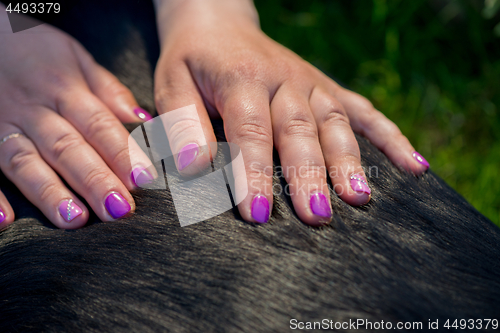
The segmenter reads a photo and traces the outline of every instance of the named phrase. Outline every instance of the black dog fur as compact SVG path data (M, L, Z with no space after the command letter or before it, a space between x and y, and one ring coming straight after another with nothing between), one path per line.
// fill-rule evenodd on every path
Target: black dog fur
M369 178L373 200L364 207L350 207L335 195L331 196L335 217L330 227L312 228L300 222L294 212L289 198L285 194L275 195L271 221L263 226L243 222L235 209L204 222L180 228L169 190L139 190L133 193L137 204L136 213L129 218L111 223L101 223L93 216L85 228L72 231L55 229L2 175L1 187L17 213L17 221L0 235L0 332L89 332L116 331L153 332L162 331L185 332L280 332L290 330L290 320L306 321L364 319L374 322L422 322L424 331L428 330L428 322L439 319L440 331L447 319L500 319L500 230L431 171L418 178L394 167L388 159L365 139L358 136L364 166L378 166L378 177ZM108 68L133 91L141 106L153 112L152 75L159 51L152 7L149 2L90 2L76 14L70 15L61 27L79 39L94 55L96 60ZM219 138L223 140L220 122L214 122ZM274 183L284 185L284 180L276 177Z

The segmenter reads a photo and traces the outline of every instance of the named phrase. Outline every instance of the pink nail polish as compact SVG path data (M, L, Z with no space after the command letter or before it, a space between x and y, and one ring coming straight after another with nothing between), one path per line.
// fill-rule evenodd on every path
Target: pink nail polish
M66 222L70 222L75 218L83 213L82 209L77 205L74 203L73 199L69 199L61 202L59 206L59 211L61 215L65 220Z
M136 107L133 111L140 119L144 121L148 121L152 119L153 119L149 113L143 109L139 107Z
M0 209L0 224L5 221L6 217L3 211Z
M255 196L252 202L251 213L253 218L259 223L267 223L269 218L269 214L270 208L269 202L265 196L261 195L256 195L258 196Z
M129 213L131 209L130 205L123 196L116 192L111 192L105 200L105 206L108 212L113 218L113 219L117 219L124 216Z
M330 218L332 214L330 206L328 201L326 197L323 193L317 192L311 196L310 201L310 205L312 212L316 215L324 217Z
M365 178L361 175L355 174L350 177L350 183L351 187L355 192L359 192L369 194L371 194L371 191L367 183Z
M179 151L178 156L178 167L179 171L182 170L193 162L196 158L199 152L199 147L196 143L192 143L185 146Z
M429 168L430 165L429 164L426 160L421 154L416 151L411 155L419 162L419 163L423 165L427 168Z
M148 170L143 167L137 167L135 168L134 168L131 174L131 178L134 183L136 187L140 187L143 185L149 184L153 182L154 181L154 177L150 174Z

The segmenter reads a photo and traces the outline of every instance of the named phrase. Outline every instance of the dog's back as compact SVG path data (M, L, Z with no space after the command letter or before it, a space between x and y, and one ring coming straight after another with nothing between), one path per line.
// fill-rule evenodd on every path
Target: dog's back
M372 195L371 203L361 208L350 207L333 194L332 201L335 217L330 227L312 228L300 222L293 211L289 197L277 190L271 221L263 226L243 222L235 209L204 222L180 228L169 190L142 190L135 193L137 212L129 218L111 223L99 223L94 216L88 227L74 231L56 230L6 179L1 179L2 189L14 206L18 220L0 235L0 332L67 331L229 331L258 332L283 331L313 322L349 331L353 326L335 327L335 323L365 321L358 329L375 330L377 324L390 322L394 330L398 322L425 330L438 318L441 331L447 319L484 319L500 319L500 300L499 230L431 171L417 178L395 168L384 155L363 138L358 138L365 167L376 167L379 173L369 178ZM131 4L129 17L123 13L120 19L109 17L123 41L117 41L104 34L94 22L95 35L88 32L74 32L97 58L130 87L143 107L152 108L152 65L157 54L151 8L142 11ZM105 45L107 40L117 50L101 50L95 45ZM285 184L283 179L275 177L276 189Z

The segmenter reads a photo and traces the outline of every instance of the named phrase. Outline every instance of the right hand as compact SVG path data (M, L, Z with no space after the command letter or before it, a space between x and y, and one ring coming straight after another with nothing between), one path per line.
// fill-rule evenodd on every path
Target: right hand
M0 139L17 132L24 135L9 139L0 145L0 169L37 208L57 227L71 229L82 227L88 220L89 210L65 184L63 180L88 202L89 206L102 221L111 221L134 211L135 203L129 192L135 185L130 173L141 176L135 180L145 182L156 176L140 169L150 166L151 162L139 148L131 150L134 161L140 162L131 166L127 131L120 122L136 122L151 117L139 108L131 92L110 73L96 63L88 52L73 38L57 29L46 25L15 34L4 32L0 36ZM0 191L0 230L14 221L14 213L5 196ZM0 16L0 28L5 28L6 20ZM36 33L38 28L48 32Z
M386 154L392 162L416 174L424 173L428 166L412 146L395 124L388 119L363 97L342 87L294 53L272 40L261 31L255 11L249 0L157 0L157 14L161 47L161 54L155 72L155 95L158 112L168 118L167 133L172 151L178 154L177 167L185 173L194 172L209 164L209 155L196 149L216 140L209 118L222 117L227 141L240 146L245 166L233 169L234 174L246 174L238 184L248 184L248 196L237 198L239 211L245 221L264 223L269 220L273 197L273 145L279 154L281 165L277 171L283 175L287 182L285 193L289 194L297 214L303 222L316 227L331 222L332 214L327 176L331 179L333 189L344 202L357 206L366 204L372 196L361 162L359 147L354 132L363 135ZM197 116L185 112L180 115L170 111L195 103ZM236 193L246 193L241 186L235 185Z

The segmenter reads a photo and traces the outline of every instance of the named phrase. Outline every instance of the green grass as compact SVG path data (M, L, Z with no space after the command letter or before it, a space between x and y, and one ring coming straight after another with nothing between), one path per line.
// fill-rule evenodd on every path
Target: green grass
M438 1L420 0L405 1L365 0L348 1L332 0L254 0L260 15L262 28L269 36L288 47L325 72L330 74L371 100L375 106L396 123L418 151L430 162L431 168L493 222L500 226L500 178L496 175L500 168L500 30L498 7L500 1L489 1L497 7L485 13L485 2L470 0L446 1L444 8L433 6Z

